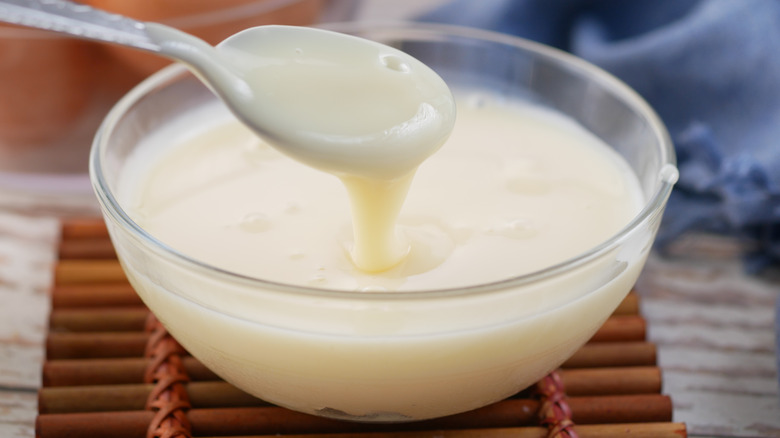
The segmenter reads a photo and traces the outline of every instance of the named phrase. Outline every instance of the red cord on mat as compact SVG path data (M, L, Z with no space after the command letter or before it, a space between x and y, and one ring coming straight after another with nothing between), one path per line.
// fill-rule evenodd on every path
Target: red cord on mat
M191 407L185 384L190 380L184 367L181 356L185 351L181 345L171 337L163 326L151 313L146 323L146 331L151 334L146 346L145 357L151 359L144 375L145 382L155 384L147 400L146 409L156 412L147 431L147 438L191 438L191 425L187 417L187 412Z
M573 429L574 425L572 418L572 411L566 400L566 395L564 386L560 375L554 370L537 383L536 392L540 395L541 403L539 410L539 419L542 425L548 428L548 438L579 438L577 433Z

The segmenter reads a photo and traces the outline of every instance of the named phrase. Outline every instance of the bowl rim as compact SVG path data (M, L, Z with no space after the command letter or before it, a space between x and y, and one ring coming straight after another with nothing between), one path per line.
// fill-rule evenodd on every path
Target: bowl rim
M371 292L332 289L282 283L236 273L201 261L180 252L152 236L130 218L110 190L102 166L102 152L112 131L125 113L138 101L154 90L191 75L184 65L175 64L167 67L147 78L119 100L106 117L96 133L90 153L89 162L90 182L105 216L155 253L181 266L205 270L219 278L266 290L319 297L368 300L417 300L447 297L478 295L503 291L538 282L575 269L607 253L629 237L634 231L661 214L678 176L674 146L664 125L658 115L640 95L623 82L604 70L582 59L555 48L511 35L456 25L402 22L350 22L321 25L325 29L344 32L379 31L403 31L405 36L439 36L469 38L513 46L555 60L592 78L643 114L658 143L661 164L658 177L659 184L652 196L645 200L643 208L622 228L605 241L578 255L543 269L522 275L475 285L435 289Z
M194 28L206 26L212 26L216 24L239 20L261 15L279 10L289 6L310 1L311 0L248 0L226 8L220 8L212 10L165 18L160 20L161 23L178 28Z

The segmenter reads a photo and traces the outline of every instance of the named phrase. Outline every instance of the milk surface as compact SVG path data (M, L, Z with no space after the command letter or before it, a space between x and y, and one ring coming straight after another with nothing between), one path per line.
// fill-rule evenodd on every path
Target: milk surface
M594 333L634 284L651 244L654 229L639 227L627 243L582 262L578 267L529 282L501 281L557 264L595 246L625 226L640 208L642 197L635 177L610 149L574 123L548 110L466 90L455 90L459 100L458 121L447 144L420 167L398 216L397 232L410 246L402 264L379 274L366 273L351 262L352 239L349 197L339 178L299 164L263 144L217 104L193 109L148 137L130 157L120 179L119 201L134 221L176 251L219 269L204 269L161 254L138 251L132 236L114 232L115 246L129 278L143 300L185 348L224 379L269 402L312 414L363 421L413 421L461 412L496 402L530 385L566 359Z
M574 123L551 110L465 93L460 99L458 122L446 146L422 165L413 181L403 179L393 183L402 187L386 206L369 186L365 193L351 193L353 201L365 203L362 214L372 216L361 221L378 229L394 225L396 209L402 205L395 230L401 241L409 243L409 252L401 264L388 271L372 274L355 267L350 254L353 244L349 195L338 179L283 156L256 137L217 105L185 115L182 123L199 128L184 131L175 126L148 141L135 157L123 186L134 220L164 243L196 259L235 273L275 282L330 289L375 291L444 289L499 281L540 270L578 255L612 236L635 216L643 203L638 184L627 165L608 147ZM368 230L364 233L383 238L382 232ZM404 186L412 184L404 204Z

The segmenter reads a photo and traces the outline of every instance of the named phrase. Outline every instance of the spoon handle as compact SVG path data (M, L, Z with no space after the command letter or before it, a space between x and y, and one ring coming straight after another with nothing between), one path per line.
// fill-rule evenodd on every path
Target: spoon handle
M147 51L160 52L160 46L150 38L146 31L146 25L142 22L116 14L109 13L86 5L78 4L63 0L0 0L0 21L15 24L68 34L75 37L130 46Z

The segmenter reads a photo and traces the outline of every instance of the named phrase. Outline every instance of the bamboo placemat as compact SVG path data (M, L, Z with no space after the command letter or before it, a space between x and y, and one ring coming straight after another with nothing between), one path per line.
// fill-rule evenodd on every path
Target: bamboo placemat
M646 340L646 323L639 313L639 298L632 291L597 334L568 361L536 385L508 399L474 411L433 420L395 425L360 424L316 417L277 407L244 393L219 378L188 354L165 330L137 297L121 270L101 219L85 218L64 221L51 295L52 307L35 434L41 438L68 437L175 437L280 436L322 438L338 436L364 436L377 438L452 437L676 437L687 437L685 424L672 422L672 399L661 393L661 371L656 365L656 347Z

